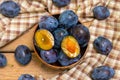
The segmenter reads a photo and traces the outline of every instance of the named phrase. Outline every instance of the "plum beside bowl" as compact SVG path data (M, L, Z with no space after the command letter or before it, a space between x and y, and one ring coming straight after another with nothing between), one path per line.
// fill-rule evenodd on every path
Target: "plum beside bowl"
M34 46L34 51L35 51L35 53L38 56L39 60L45 65L53 69L61 69L61 70L69 69L77 65L77 64L81 63L83 58L84 58L85 54L87 54L85 53L88 45L86 45L85 47L80 47L80 55L81 56L78 61L75 62L69 65L66 66L62 66L59 61L56 61L55 63L48 63L41 58L41 55L39 54L40 53L40 48L37 45L36 41L35 41L35 33L39 29L39 24L37 24L34 26L36 28L34 32L34 36L33 36L33 46ZM54 17L57 17L58 18L56 15ZM79 25L80 23L78 22ZM60 52L57 52L60 53ZM59 50L58 50L59 51Z

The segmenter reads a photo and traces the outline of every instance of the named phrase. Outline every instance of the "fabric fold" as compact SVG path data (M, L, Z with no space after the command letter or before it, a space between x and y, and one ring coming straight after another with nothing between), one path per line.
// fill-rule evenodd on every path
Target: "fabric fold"
M13 40L17 38L19 37L17 36L19 36L32 27L40 21L40 17L45 15L49 15L49 14L46 10L45 12L45 8L43 4L37 1L21 0L15 0L15 2L19 4L21 9L20 14L17 16L13 18L8 18L4 16L1 14L0 15L0 32L1 30L0 37L0 47L1 47L7 44ZM5 0L1 0L0 3L1 3Z

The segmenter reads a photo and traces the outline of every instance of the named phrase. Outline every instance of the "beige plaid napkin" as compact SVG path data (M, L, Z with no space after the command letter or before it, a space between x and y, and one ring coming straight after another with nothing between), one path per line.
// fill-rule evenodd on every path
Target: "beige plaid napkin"
M82 22L93 21L91 25L87 27L89 28L91 37L90 40L86 53L87 53L83 60L83 61L73 68L69 70L69 71L62 74L60 74L48 80L92 80L90 76L93 69L94 68L98 66L105 65L107 65L115 69L115 74L113 78L110 80L120 80L120 6L120 1L118 0L111 0L107 2L106 0L81 0L81 2L77 5L79 5L79 9L73 8L78 11L75 11L79 17L79 20ZM93 47L93 41L99 36L103 36L109 39L113 44L113 48L109 55L108 56L102 55L96 52ZM91 16L93 16L92 11L93 8L98 5L102 5L107 6L110 10L111 14L109 18L105 20L97 20L90 17ZM58 14L57 12L61 13L64 9L62 9L56 8L53 4L52 7L49 9L52 14ZM69 7L66 9L70 9ZM69 4L72 5L73 3ZM50 2L49 0L48 2Z
M52 0L41 0L42 3L47 7L49 12L50 12L50 14L54 15L59 14L68 9L71 10L72 10L78 15L80 23L81 22L82 23L90 21L94 20L93 19L93 17L92 19L93 15L92 11L95 6L100 5L105 5L106 6L109 2L111 0L71 0L71 2L68 6L61 8L56 7L52 2Z
M10 18L4 17L4 16L0 14L0 47L1 47L13 40L22 34L27 30L37 23L38 23L39 20L41 16L45 15L49 15L48 14L45 10L45 9L44 5L39 2L35 1L25 0L13 0L20 5L21 10L20 14L16 17L14 18ZM1 3L6 0L0 0L0 4Z
M1 15L0 16L0 47L4 46L6 44L12 40L13 40L23 33L25 31L32 27L34 24L38 22L40 17L44 15L49 15L45 10L47 7L49 12L49 13L53 15L55 14L59 14L64 11L64 10L69 9L73 10L79 17L80 22L84 23L85 22L92 21L92 23L90 26L86 26L89 28L91 36L90 40L86 53L87 53L83 60L83 61L73 68L66 72L62 74L56 76L50 79L51 80L91 80L90 75L91 70L95 67L103 65L107 65L115 69L115 74L113 78L110 80L120 80L120 6L120 0L71 0L71 2L67 7L59 8L53 5L51 0L13 0L16 1L21 6L21 10L20 15L14 18L8 18ZM101 35L109 39L113 44L113 48L109 55L107 56L102 55L96 52L93 47L93 42L99 35ZM107 6L110 10L111 14L109 18L105 20L98 21L98 20L91 18L93 17L92 10L96 5L102 5ZM5 0L0 0L0 4L3 1ZM43 79L42 77L37 80L41 80Z

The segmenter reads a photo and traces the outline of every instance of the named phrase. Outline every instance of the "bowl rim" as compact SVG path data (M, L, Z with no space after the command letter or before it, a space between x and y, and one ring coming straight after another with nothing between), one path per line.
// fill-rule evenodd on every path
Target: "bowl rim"
M35 28L33 32L34 32L33 39L32 37L32 41L33 49L36 56L37 54L37 56L42 63L42 64L46 65L46 66L51 68L52 69L62 69L60 70L70 69L76 66L76 65L81 63L84 62L83 57L84 59L86 55L88 50L89 42L91 41L89 41L86 49L82 57L76 62L70 65L66 66L55 66L48 63L43 60L38 54L37 50L35 49L34 38L35 32L38 27L38 23L34 25Z

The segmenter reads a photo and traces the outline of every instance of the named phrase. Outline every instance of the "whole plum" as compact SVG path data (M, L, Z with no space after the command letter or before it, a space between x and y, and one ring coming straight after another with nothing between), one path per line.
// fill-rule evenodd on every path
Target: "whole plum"
M5 54L4 56L1 52L0 54L0 67L2 67L6 66L7 62L7 60L5 56Z
M17 17L20 11L20 6L16 3L14 1L10 0L11 1L5 1L1 4L0 5L0 13L5 16L11 18L15 17L16 15Z
M81 47L83 47L87 46L88 43L90 39L90 33L88 28L81 24L79 24L75 26L70 29L70 34L74 36L77 40Z
M48 63L55 63L57 61L58 57L57 50L53 49L49 50L45 51L47 50L41 50L39 54L44 61Z
M67 30L66 30L62 28L57 28L53 33L53 35L55 39L55 46L56 48L60 48L61 42L65 36L69 35L68 34Z
M70 2L72 0L52 0L52 1L54 4L55 5L58 7L62 7L67 6Z
M112 47L113 47L111 42L106 38L102 36L99 36L99 37L95 39L93 43L94 47L96 50L98 52L104 55L108 55L112 49Z
M32 53L31 53L29 48L27 46L23 45L20 45L16 48L15 53L15 58L20 64L25 65L29 63L31 61L32 57Z
M65 11L64 12L60 14L59 19L59 24L63 26L67 29L74 26L78 23L78 16L75 14L76 13L71 10L67 10Z
M108 8L103 6L96 6L93 10L94 17L99 20L103 20L109 17L110 16L110 12Z
M20 80L35 80L35 78L29 74L23 74L17 79Z
M113 77L115 73L114 69L108 66L100 66L95 68L94 68L92 72L91 71L91 76L93 80L111 80L109 79Z
M58 62L63 66L67 66L76 62L81 58L81 54L80 53L77 57L73 58L69 58L66 54L65 56L65 53L61 50L58 57Z
M53 31L57 28L59 23L58 22L58 21L55 17L51 16L43 16L40 20L39 24L39 28L42 29L46 29L52 32Z

